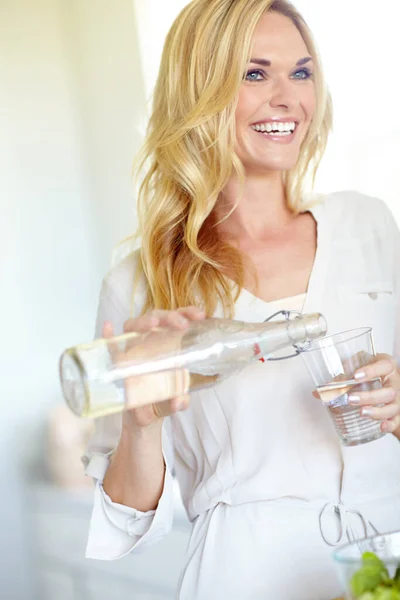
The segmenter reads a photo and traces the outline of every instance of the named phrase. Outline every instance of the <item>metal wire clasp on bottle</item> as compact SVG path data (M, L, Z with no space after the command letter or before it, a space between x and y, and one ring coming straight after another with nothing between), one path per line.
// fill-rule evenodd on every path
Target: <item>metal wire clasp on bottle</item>
M285 360L299 356L303 352L309 349L311 345L312 341L308 341L302 344L300 343L294 343L293 346L295 349L295 353L281 357L265 357L261 359L260 358L261 362L270 361L280 361ZM302 315L301 311L293 310L289 311L281 310L268 317L264 322L268 322L272 320L276 317L282 315L288 322L292 317L296 318Z

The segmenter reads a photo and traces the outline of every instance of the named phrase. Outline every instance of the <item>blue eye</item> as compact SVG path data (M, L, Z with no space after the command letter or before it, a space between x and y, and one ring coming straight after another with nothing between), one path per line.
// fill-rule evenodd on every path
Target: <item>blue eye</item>
M265 76L263 71L259 70L250 70L252 71L248 71L246 75L246 81L254 82L255 81L260 81L265 78L263 77Z
M294 72L292 76L294 79L301 80L306 80L312 78L313 76L312 72L308 69L307 68L303 68Z

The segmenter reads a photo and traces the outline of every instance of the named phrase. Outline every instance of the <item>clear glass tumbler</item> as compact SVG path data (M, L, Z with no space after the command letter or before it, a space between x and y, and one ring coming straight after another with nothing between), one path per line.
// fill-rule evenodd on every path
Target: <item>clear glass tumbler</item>
M339 577L344 587L346 600L400 600L400 531L383 534L379 534L347 544L337 549L333 555Z
M367 443L386 435L381 431L380 422L361 416L360 408L350 404L348 399L350 394L354 394L358 391L367 391L381 388L381 380L377 379L371 382L359 383L354 379L354 375L357 370L374 360L376 355L371 328L366 327L336 334L314 342L302 355L316 387L316 392L331 416L343 445L352 446Z

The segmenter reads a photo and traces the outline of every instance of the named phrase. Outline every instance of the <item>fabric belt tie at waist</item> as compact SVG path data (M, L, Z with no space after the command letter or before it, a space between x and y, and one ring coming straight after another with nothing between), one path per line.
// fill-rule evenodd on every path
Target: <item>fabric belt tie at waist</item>
M352 515L358 517L363 529L364 537L368 537L368 525L375 533L379 533L372 523L367 519L363 515L359 510L351 507L347 507L341 502L337 503L329 502L322 509L319 516L319 522L320 532L323 539L330 547L335 547L348 541L351 542L361 538L360 536L355 534L351 526L350 516ZM337 540L329 540L326 532L326 523L324 523L325 517L327 517L329 513L336 515L339 522L339 534Z

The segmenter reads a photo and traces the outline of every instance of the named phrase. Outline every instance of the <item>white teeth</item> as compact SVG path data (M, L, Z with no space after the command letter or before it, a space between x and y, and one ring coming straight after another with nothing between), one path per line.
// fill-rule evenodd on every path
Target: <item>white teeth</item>
M290 134L295 131L296 127L296 122L269 122L267 123L257 124L252 126L252 129L258 132L268 133L272 133L272 132L280 134L284 133L286 134Z

